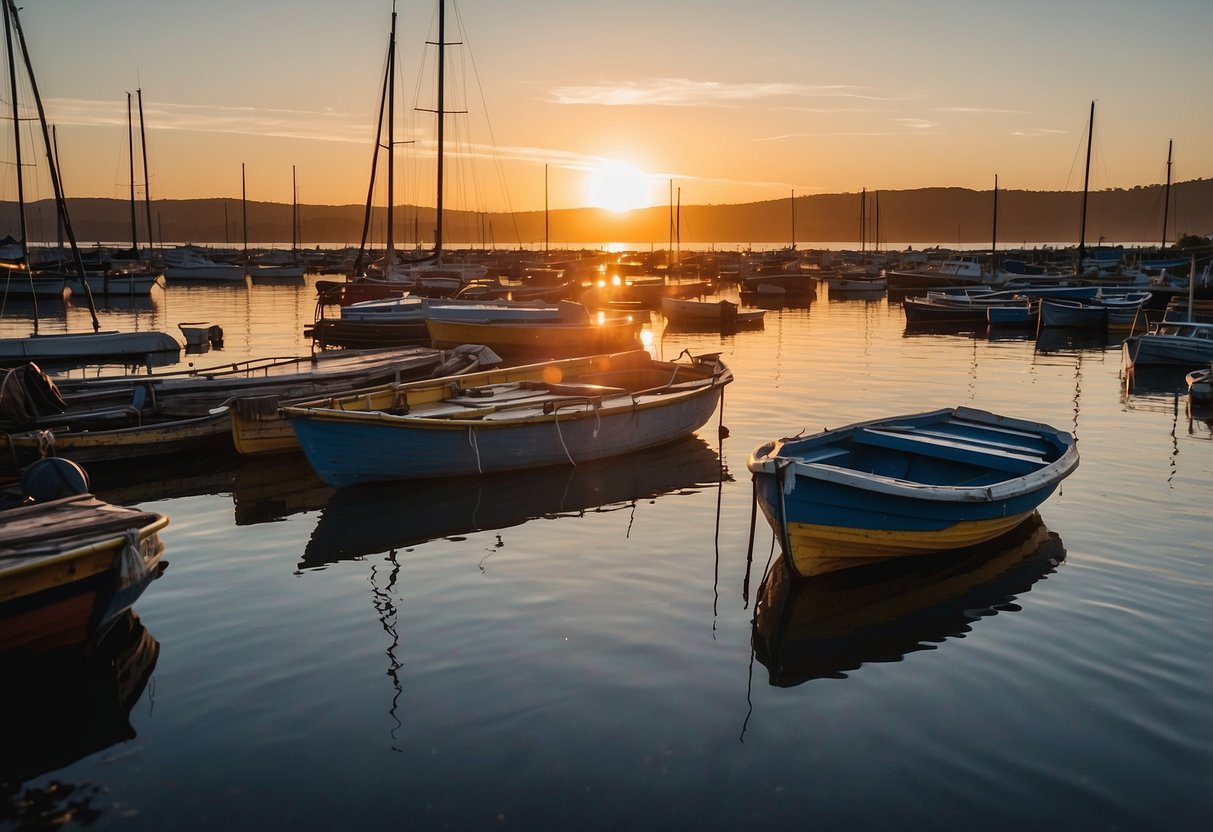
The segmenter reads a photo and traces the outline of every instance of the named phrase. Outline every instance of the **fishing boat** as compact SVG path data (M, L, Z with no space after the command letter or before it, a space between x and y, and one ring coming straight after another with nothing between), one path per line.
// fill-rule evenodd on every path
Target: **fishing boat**
M1051 327L1103 329L1108 326L1109 309L1100 303L1068 298L1042 298L1040 304L1039 323L1041 327Z
M304 402L282 409L292 422L299 443L312 466L326 483L338 488L367 482L471 475L586 462L642 450L685 437L704 425L715 411L732 373L716 354L675 362L658 361L642 349L628 352L538 363L450 378L373 388L352 394Z
M438 348L451 348L464 344L484 344L507 360L533 360L578 357L630 350L640 346L640 333L645 322L636 315L608 315L602 312L592 315L579 303L561 302L561 317L556 320L529 321L525 320L485 321L449 319L427 317L425 323L432 345Z
M0 511L0 654L82 646L99 639L159 573L163 546L157 533L169 523L162 514L111 505L86 492L41 502L33 502Z
M80 463L94 465L123 465L150 458L197 454L233 454L232 413L238 406L256 412L256 402L270 396L274 403L304 399L370 385L428 377L432 373L454 372L451 353L425 348L371 354L321 356L316 359L269 359L196 372L170 373L160 376L124 376L55 382L42 378L36 366L15 367L3 377L4 398L0 410L0 430L4 434L7 453L0 455L0 477L14 475L22 467L51 453L67 456Z
M759 503L796 571L807 577L896 557L960 548L984 542L1005 533L1027 518L1078 465L1078 452L1071 435L1043 424L1015 419L965 407L867 421L806 437L775 440L753 450L748 461Z
M47 364L79 364L121 360L125 363L137 363L151 356L157 356L160 360L171 361L180 354L182 346L173 336L161 331L127 331L105 330L85 333L35 333L25 336L0 338L0 367L19 365L31 361Z
M991 305L986 308L987 320L990 327L1013 328L1036 327L1038 323L1040 302L1029 298L1025 298L1021 301L1009 304Z
M566 301L550 303L541 300L506 300L449 298L441 299L422 298L421 303L424 318L428 320L447 320L487 322L531 322L588 319L588 313L583 309L570 309L581 305Z
M1126 338L1122 345L1124 362L1130 369L1137 366L1186 366L1199 365L1213 361L1213 323L1198 321L1164 320L1148 332Z
M1190 402L1200 404L1207 404L1213 401L1213 363L1208 367L1191 371L1185 376Z
M742 328L762 326L766 310L760 309L742 309L735 303L725 299L711 301L669 297L664 297L661 302L661 310L671 327L685 329L709 329L727 332Z

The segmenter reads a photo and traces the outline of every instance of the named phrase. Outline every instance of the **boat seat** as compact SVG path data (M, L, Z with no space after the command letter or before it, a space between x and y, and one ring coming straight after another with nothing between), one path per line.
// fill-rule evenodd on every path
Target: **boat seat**
M877 428L864 428L853 433L853 441L857 443L995 469L1015 474L1026 474L1040 469L1046 463L1040 455L994 448L951 439L914 433L893 432Z
M832 459L837 459L849 455L850 451L844 448L831 446L827 446L822 448L814 449L802 455L797 456L797 460L804 463L814 463L821 462Z

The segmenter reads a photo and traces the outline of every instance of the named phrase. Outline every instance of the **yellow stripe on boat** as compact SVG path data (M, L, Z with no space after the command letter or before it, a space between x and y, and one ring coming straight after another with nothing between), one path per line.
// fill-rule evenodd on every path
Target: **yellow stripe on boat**
M1013 529L1033 513L1029 511L1008 516L978 521L966 521L938 531L914 531L870 530L789 522L787 528L789 554L796 571L806 577L817 575L901 556L908 556L967 547L988 541Z

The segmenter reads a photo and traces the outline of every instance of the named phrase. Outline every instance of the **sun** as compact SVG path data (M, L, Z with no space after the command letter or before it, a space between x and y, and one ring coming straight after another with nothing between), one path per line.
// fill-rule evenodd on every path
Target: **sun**
M653 180L649 175L630 164L622 161L610 161L589 169L587 184L587 201L589 206L620 212L648 206L652 204Z

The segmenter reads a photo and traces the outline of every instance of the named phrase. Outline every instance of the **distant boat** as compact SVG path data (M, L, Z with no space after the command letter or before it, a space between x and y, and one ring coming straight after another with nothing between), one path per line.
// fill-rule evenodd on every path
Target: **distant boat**
M1013 529L1029 516L1078 465L1078 450L1071 435L1049 426L962 407L858 423L806 437L770 441L752 452L748 461L760 506L798 573L813 576L891 558L966 547L988 541Z
M201 249L191 246L186 246L164 252L165 276L168 281L172 280L243 283L247 274L244 265L219 261L206 255Z
M685 329L709 329L728 332L743 328L762 326L766 310L760 309L741 309L737 304L727 300L708 301L683 298L665 297L661 303L661 310L671 327Z
M120 331L100 331L91 333L33 334L23 337L8 337L0 339L0 367L21 364L30 361L54 364L74 364L124 359L128 364L153 354L172 355L181 353L181 344L168 333L157 331L130 332Z
M444 379L378 387L284 408L306 457L324 481L337 488L368 482L473 475L586 462L640 451L685 437L704 425L714 413L732 374L718 356L703 356L684 363L658 361L642 350L539 363Z
M1148 333L1131 336L1123 342L1122 349L1125 362L1130 369L1135 366L1197 366L1213 361L1213 323L1197 321L1162 321Z
M480 321L427 318L425 324L434 347L451 348L466 344L485 344L507 360L527 359L531 360L567 358L625 351L639 347L643 320L633 315L590 315L584 307L577 303L561 302L564 311L560 319L552 321Z

